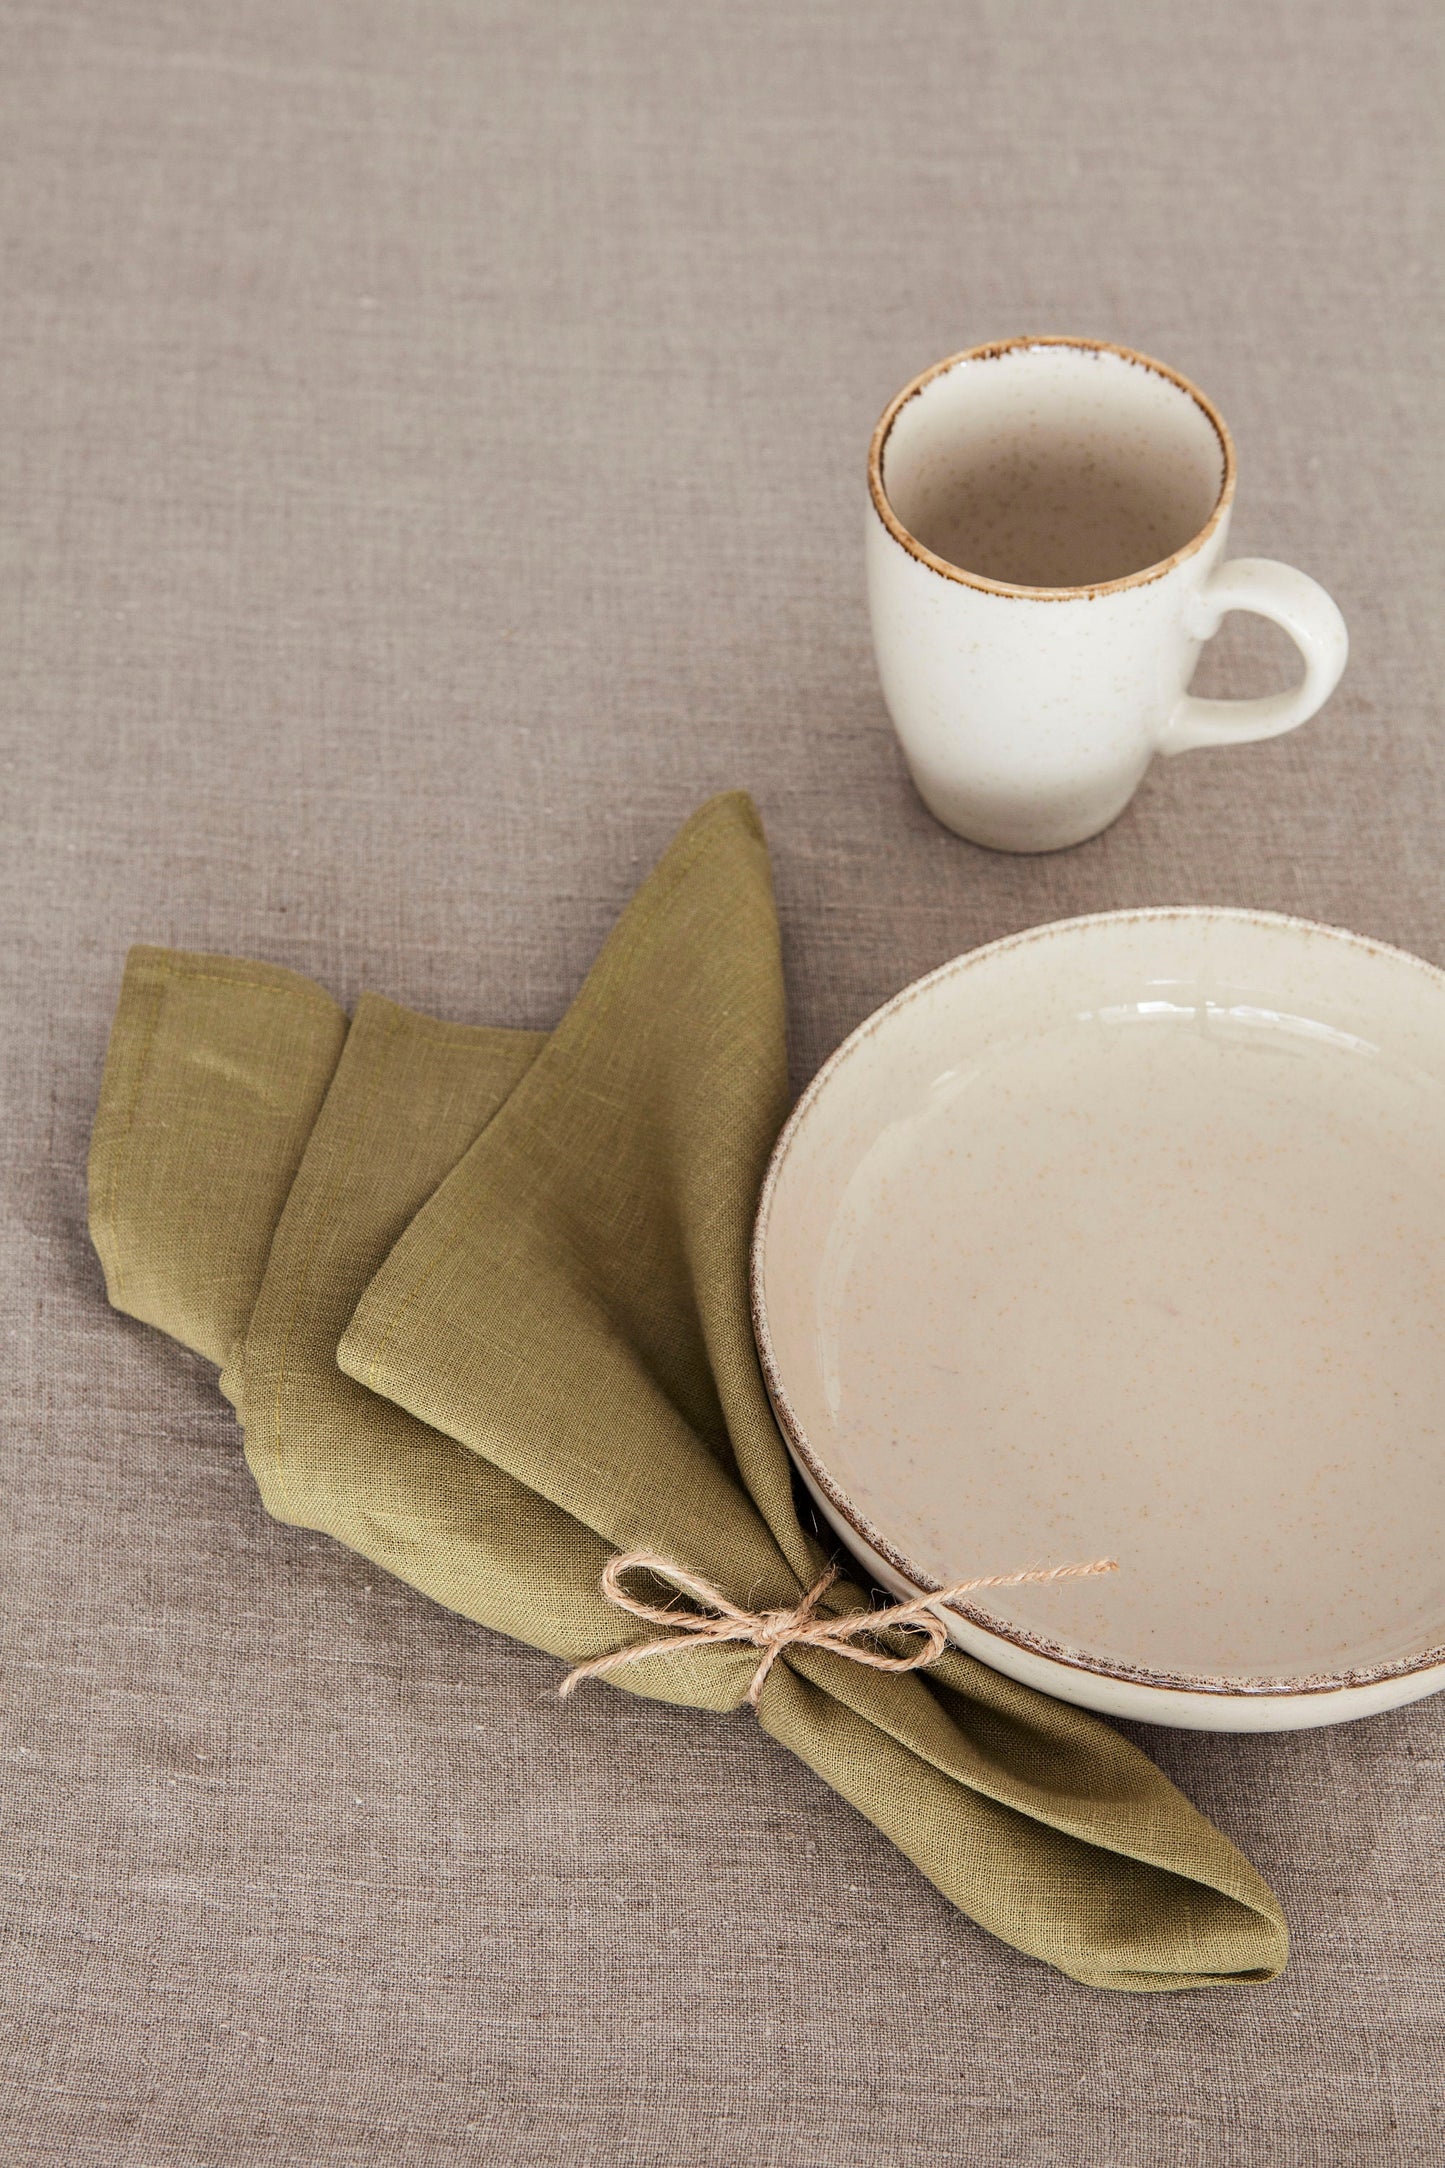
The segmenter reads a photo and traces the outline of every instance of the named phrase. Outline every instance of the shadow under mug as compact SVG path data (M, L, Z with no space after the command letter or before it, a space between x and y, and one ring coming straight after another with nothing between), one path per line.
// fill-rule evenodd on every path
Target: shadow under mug
M1125 348L1070 338L1028 338L968 350L927 370L893 399L875 430L869 460L868 579L873 638L884 696L918 791L938 820L975 843L1016 853L1061 849L1095 836L1125 809L1154 755L1269 738L1314 716L1339 681L1349 648L1343 617L1327 593L1303 573L1268 559L1224 559L1236 474L1234 446L1224 421L1201 391L1162 364ZM1253 700L1204 700L1187 692L1200 647L1232 610L1254 611L1281 626L1299 646L1305 673L1295 689Z

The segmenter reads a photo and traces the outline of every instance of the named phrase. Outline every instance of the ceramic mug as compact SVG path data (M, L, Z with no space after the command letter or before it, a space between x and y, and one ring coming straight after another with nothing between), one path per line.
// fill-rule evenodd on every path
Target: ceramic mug
M1082 842L1110 824L1127 805L1154 756L1273 737L1313 717L1339 681L1349 646L1341 613L1322 588L1300 571L1264 558L1224 559L1237 470L1231 434L1209 399L1170 368L1128 349L1080 339L1028 338L968 350L925 371L890 402L873 436L869 462L868 581L874 644L884 696L919 793L938 820L975 843L1013 852L1049 851ZM1231 610L1254 611L1281 626L1299 646L1305 673L1295 689L1251 700L1203 700L1186 691L1201 647Z

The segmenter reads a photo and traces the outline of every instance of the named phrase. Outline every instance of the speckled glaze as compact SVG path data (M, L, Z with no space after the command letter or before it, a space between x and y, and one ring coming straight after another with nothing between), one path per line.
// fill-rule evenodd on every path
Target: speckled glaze
M1307 575L1267 559L1224 560L1236 477L1233 446L1225 423L1201 392L1163 365L1125 349L1079 340L1032 339L973 349L924 372L887 407L871 442L867 554L870 613L882 689L920 796L942 823L991 848L1028 853L1071 846L1099 832L1123 811L1154 755L1276 736L1313 716L1339 681L1349 646L1339 609ZM1299 646L1305 674L1293 690L1249 701L1204 701L1186 692L1201 647L1229 610L1253 611L1279 624Z
M775 1149L760 1203L753 1250L754 1324L778 1420L821 1510L888 1589L905 1596L980 1574L1110 1555L1120 1569L1105 1578L997 1593L944 1614L956 1641L999 1669L1067 1700L1144 1721L1240 1732L1325 1724L1399 1705L1445 1684L1445 973L1356 936L1272 915L1199 909L1114 914L1044 927L961 958L899 995L843 1044L804 1096Z

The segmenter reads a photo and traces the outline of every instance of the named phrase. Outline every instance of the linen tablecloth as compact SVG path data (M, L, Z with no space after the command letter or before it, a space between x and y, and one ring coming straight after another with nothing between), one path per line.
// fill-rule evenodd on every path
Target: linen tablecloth
M889 1846L756 1728L599 1690L558 1706L556 1664L467 1626L328 1543L265 1520L207 1367L109 1312L84 1232L84 1153L125 945L133 939L252 955L459 1021L555 1024L624 900L685 814L715 788L753 792L775 852L798 1086L864 1014L917 973L982 940L1075 911L1173 901L1257 904L1348 924L1444 962L1437 13L1420 1L1288 8L771 0L517 4L23 0L0 17L4 611L0 1311L7 1417L1 2153L18 2168L461 2168L833 2168L1439 2161L1445 1703L1290 1738L1151 1735L1148 1748L1279 1889L1295 1931L1291 1967L1272 1989L1144 2003L1075 1987L971 1930ZM944 834L911 796L871 672L862 587L863 457L875 413L928 360L1016 329L1079 331L1155 351L1219 400L1241 454L1235 547L1300 563L1340 600L1354 639L1350 672L1325 714L1294 738L1159 767L1115 830L1057 859L992 858ZM1291 667L1268 633L1229 629L1203 689L1245 693Z

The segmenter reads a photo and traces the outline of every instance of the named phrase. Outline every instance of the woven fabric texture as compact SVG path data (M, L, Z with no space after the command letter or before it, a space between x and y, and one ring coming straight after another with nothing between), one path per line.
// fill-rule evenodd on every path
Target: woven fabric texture
M329 1000L296 976L144 947L131 958L111 1039L90 1164L91 1224L115 1307L161 1326L198 1352L225 1348L226 1389L243 1414L248 1459L272 1514L331 1534L466 1616L560 1656L591 1659L639 1638L598 1589L607 1556L648 1548L756 1608L795 1606L828 1558L797 1518L788 1456L770 1411L751 1332L746 1264L753 1206L787 1100L779 944L765 843L750 801L732 793L699 810L632 901L551 1039L449 1027L368 1001L342 1052ZM1087 1984L1139 1991L1268 1982L1283 1965L1288 1941L1276 1900L1242 1858L1116 1730L949 1650L922 1676L884 1676L822 1651L794 1648L768 1674L759 1720L883 1830L973 1919ZM736 1711L756 1666L756 1651L694 1648L619 1671L616 1683L663 1700ZM429 1159L436 1187L378 1254L376 1234ZM317 1116L315 1070L329 1048L335 1068ZM826 1608L858 1610L861 1592L842 1582ZM296 1134L316 1122L297 1163Z
M1440 11L1425 0L1162 1L668 0L13 1L0 12L1 385L0 1334L5 1374L1 2154L18 2168L675 2168L1195 2168L1439 2162L1445 1977L1445 1702L1291 1738L1153 1735L1147 1750L1280 1892L1294 1937L1289 1969L1262 1990L1143 1998L1079 1987L984 1935L761 1726L595 1687L557 1706L558 1662L458 1618L326 1537L267 1518L209 1361L112 1312L86 1234L85 1155L128 944L262 958L355 1010L361 989L457 1026L555 1027L641 876L710 792L749 789L773 849L796 1089L857 1021L920 972L985 939L1078 911L1181 901L1256 904L1352 926L1445 963L1439 191ZM1155 352L1218 400L1240 450L1234 548L1301 564L1339 600L1353 636L1350 670L1320 719L1280 742L1160 763L1112 831L1052 860L991 858L940 831L911 794L871 670L861 565L866 438L884 402L931 359L1016 330L1075 331ZM1279 681L1289 654L1240 621L1213 643L1198 689L1243 694Z

